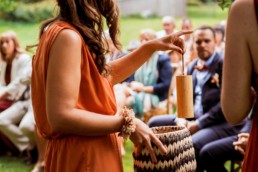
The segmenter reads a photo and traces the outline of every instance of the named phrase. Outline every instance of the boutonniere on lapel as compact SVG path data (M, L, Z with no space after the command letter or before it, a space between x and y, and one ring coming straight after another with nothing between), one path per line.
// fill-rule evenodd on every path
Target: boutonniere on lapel
M211 83L214 83L218 86L216 87L220 87L219 79L219 75L220 74L216 73L212 76Z

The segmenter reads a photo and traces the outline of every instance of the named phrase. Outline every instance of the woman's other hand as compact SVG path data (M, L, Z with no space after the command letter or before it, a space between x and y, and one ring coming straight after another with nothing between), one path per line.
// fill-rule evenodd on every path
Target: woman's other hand
M242 133L238 134L238 140L234 142L233 143L234 147L235 145L235 150L239 151L240 153L244 155L245 153L246 147L248 142L249 134L250 133Z
M157 138L153 132L145 123L138 119L136 119L136 130L135 132L131 134L130 138L132 142L133 142L136 149L136 154L139 154L141 150L143 145L148 149L153 163L157 163L157 159L153 148L151 144L152 141L160 150L163 154L166 154L166 149L159 139Z

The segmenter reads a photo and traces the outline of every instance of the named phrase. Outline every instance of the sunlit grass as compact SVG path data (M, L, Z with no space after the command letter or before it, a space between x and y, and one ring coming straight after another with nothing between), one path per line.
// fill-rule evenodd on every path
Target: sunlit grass
M28 165L24 163L24 158L12 157L0 157L0 171L3 172L29 172L33 167L33 165Z
M123 157L123 163L124 171L127 172L133 172L133 161L132 154L133 148L133 144L130 140L126 140L128 141L125 141L124 146L125 144L125 155Z

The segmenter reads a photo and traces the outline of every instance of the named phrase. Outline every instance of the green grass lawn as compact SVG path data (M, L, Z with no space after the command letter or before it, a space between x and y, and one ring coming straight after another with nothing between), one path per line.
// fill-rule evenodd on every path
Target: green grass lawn
M120 24L121 32L120 39L125 50L130 40L137 40L139 35L140 30L147 28L151 28L157 31L162 29L161 21L160 17L145 18L137 17L121 17ZM225 20L227 17L228 10L224 10L220 9L217 5L211 5L209 6L193 6L187 7L187 16L192 20L194 27L197 27L204 24L214 26L220 22L221 20ZM16 23L4 21L0 20L0 33L9 30L14 30L17 34L20 40L22 47L26 47L26 45L31 45L37 43L38 39L38 31L41 23L30 24L32 23L22 23L16 22ZM180 18L176 18L177 25L177 29L179 29L180 22Z
M32 170L33 166L34 165L28 165L24 163L24 159L23 158L11 157L0 157L0 171L3 172L28 172Z
M130 40L134 40L138 39L138 36L141 29L150 28L157 30L161 30L161 17L148 18L144 19L139 17L122 17L120 22L121 30L121 41L125 50ZM187 14L190 19L192 19L194 27L201 26L199 25L206 24L212 26L214 26L220 22L221 20L225 20L227 17L227 10L222 10L216 5L211 6L195 6L187 7ZM27 45L31 45L37 43L38 37L39 23L32 24L30 23L8 22L0 20L0 33L9 30L14 30L17 34L23 48ZM33 166L31 165L29 166L24 164L22 159L18 158L14 158L0 157L0 172L27 172L31 170ZM130 141L126 141L126 153L123 159L124 172L133 172L132 148L132 144ZM180 23L180 18L176 18L177 24L178 28ZM227 168L229 166L227 162Z
M24 163L22 158L10 157L0 157L0 172L29 172L33 167L33 165L27 165ZM129 140L128 139L125 143L125 148L126 152L124 156L123 157L123 164L124 172L133 172L133 162L132 155L133 145L131 141ZM229 172L230 165L230 161L226 162L226 167Z
M15 22L17 23L2 21L4 20L0 20L0 33L4 32L5 31L12 30L16 32L22 47L25 48L27 44L28 45L29 45L37 43L38 38L37 34L38 35L39 26L41 26L37 23L35 24L27 23L23 23Z
M132 154L133 148L133 144L130 140L126 140L124 146L125 144L125 155L123 157L123 163L124 171L127 172L133 172L133 163Z

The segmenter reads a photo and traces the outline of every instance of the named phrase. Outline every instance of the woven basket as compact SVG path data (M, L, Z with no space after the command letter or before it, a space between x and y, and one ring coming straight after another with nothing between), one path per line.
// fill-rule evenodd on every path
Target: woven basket
M153 148L155 152L157 159L158 160L156 164L152 163L150 157L149 152L145 146L137 156L135 152L133 152L134 164L134 171L137 172L192 172L196 171L196 165L195 154L190 133L185 127L177 126L164 126L160 127L153 127L152 129L155 134L160 140L167 149L167 154L163 156L157 146L153 144Z

